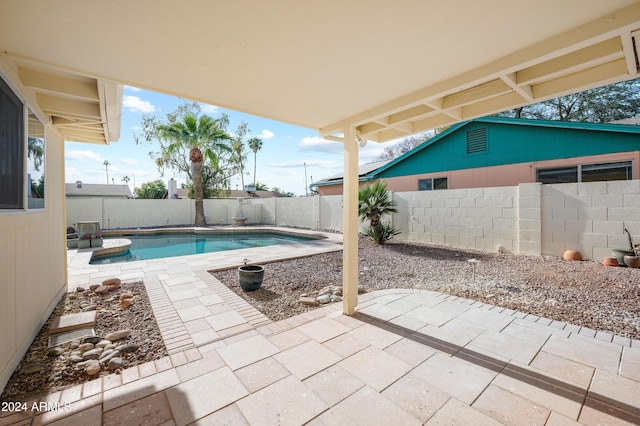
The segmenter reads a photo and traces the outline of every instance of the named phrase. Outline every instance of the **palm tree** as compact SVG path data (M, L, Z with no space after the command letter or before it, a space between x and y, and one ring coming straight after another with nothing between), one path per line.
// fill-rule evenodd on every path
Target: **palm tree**
M359 208L358 213L361 221L369 220L370 226L364 233L370 236L377 242L381 244L393 236L400 233L388 223L383 225L381 218L385 215L398 211L387 190L387 184L383 181L378 181L372 185L365 185L360 189L358 194L359 202Z
M105 167L107 181L107 185L109 183L108 166L110 164L108 160L105 160L103 163L103 164Z
M128 181L129 183L130 179L128 176L125 176L120 180L126 183L124 185L128 186Z
M243 139L246 134L248 130L248 125L246 122L242 122L238 127L236 131L236 137L232 143L232 148L239 162L242 187L243 191L245 187L244 180L244 170L243 166L246 159L246 155L244 153L244 144Z
M195 226L206 226L206 221L204 213L203 196L202 165L205 158L209 159L214 167L218 168L218 157L217 152L231 150L229 146L221 141L232 139L219 124L220 121L205 115L199 116L191 112L186 112L181 120L158 126L158 133L160 137L169 141L168 152L177 151L185 147L190 148L189 159L192 165L192 178L194 186L195 212ZM204 152L200 148L204 148Z
M250 149L253 151L254 155L254 173L253 182L255 186L256 180L256 164L257 166L256 160L257 152L262 148L262 144L263 142L260 138L256 137L252 137L247 142Z

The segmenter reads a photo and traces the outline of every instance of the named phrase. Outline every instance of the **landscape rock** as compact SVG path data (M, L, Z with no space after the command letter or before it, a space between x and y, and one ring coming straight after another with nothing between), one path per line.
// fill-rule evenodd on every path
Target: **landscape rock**
M316 299L318 303L323 304L330 303L330 296L327 294L319 296Z
M121 357L121 353L118 351L117 350L113 350L106 356L100 359L99 358L99 362L102 364L105 364L109 362L112 359L117 357Z
M85 352L94 349L94 344L92 343L84 343L78 346L78 350L81 352Z
M100 347L104 349L106 346L112 344L112 342L108 340L104 339L99 342L95 344L95 347Z
M125 299L132 298L134 297L134 295L129 293L122 293L121 295L120 293L119 300L121 301Z
M98 306L99 305L92 304L94 305L89 305L83 308L82 311L85 312L90 311L97 310Z
M125 309L132 305L134 303L134 299L132 298L126 298L119 301L119 304L122 309Z
M103 350L100 348L96 348L94 349L93 349L83 353L82 357L86 360L90 359L91 360L97 360L100 356Z
M92 360L86 364L85 368L85 372L89 375L95 375L99 373L101 369L101 367L98 361L96 360Z
M339 302L343 300L341 296L338 296L334 294L330 296L330 301L333 302Z
M139 345L131 343L121 345L116 348L116 351L120 352L122 354L136 351L139 349Z
M47 369L47 365L39 363L33 363L26 365L23 369L22 367L21 373L28 374L32 374L37 373L46 369Z
M60 379L62 376L62 372L57 372L53 374L48 378L48 382L53 382L56 380Z
M69 361L73 363L78 363L84 360L83 359L81 356L73 354L75 355L69 355Z
M112 342L128 337L130 333L130 329L122 329L124 330L119 330L115 332L107 334L104 338Z
M122 358L118 357L115 357L110 359L107 365L107 368L111 371L117 370L118 369L122 367Z
M89 288L91 291L95 291L96 289L100 287L100 285L98 284L93 284L89 286Z
M99 286L93 291L97 294L102 294L106 293L111 289L107 286Z
M316 299L315 297L301 296L299 300L300 303L307 305L313 306L317 305Z
M80 342L83 343L90 343L95 344L101 341L103 339L99 336L89 335L81 338Z
M358 285L358 294L362 294L366 292L366 289L364 285Z
M113 279L109 279L102 282L102 286L114 286L116 290L118 288L119 288L122 282L119 278L111 278Z
M85 288L81 286L79 286L76 288L76 292L81 293L85 291Z
M54 347L49 349L48 354L49 356L56 357L60 355L66 351L63 348L59 347Z

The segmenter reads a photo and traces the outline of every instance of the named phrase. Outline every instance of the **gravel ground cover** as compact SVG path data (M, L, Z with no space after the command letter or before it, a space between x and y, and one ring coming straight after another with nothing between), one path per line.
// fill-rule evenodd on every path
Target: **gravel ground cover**
M362 237L359 243L359 283L369 292L381 289L404 288L434 290L548 318L640 340L640 269L621 267L606 267L595 261L566 261L557 257L482 253L477 251L453 249L430 245L396 242L378 245ZM236 269L211 272L214 276L274 321L293 316L315 308L298 302L303 294L314 294L325 286L342 286L342 251L303 258L266 264L262 288L254 292L243 292L237 282ZM472 264L467 260L477 258L475 283L473 277Z
M65 389L77 384L114 372L103 366L99 372L93 375L88 375L80 362L71 361L71 354L77 349L78 343L66 343L59 346L53 354L48 342L50 325L57 316L82 312L84 310L97 310L95 331L98 336L104 337L121 330L130 330L129 336L117 341L117 345L126 344L139 346L137 350L122 354L122 369L161 358L167 354L166 350L143 283L139 282L122 282L119 289L102 294L97 294L89 289L67 294L63 296L16 369L0 397L0 401L24 402L38 395L42 395ZM132 295L132 304L123 309L119 299L122 294ZM120 369L114 371L119 374Z

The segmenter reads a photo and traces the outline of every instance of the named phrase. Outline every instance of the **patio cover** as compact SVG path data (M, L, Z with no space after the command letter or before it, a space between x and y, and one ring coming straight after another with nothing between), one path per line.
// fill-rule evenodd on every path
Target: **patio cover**
M159 91L315 129L326 138L351 141L360 136L373 141L385 141L502 110L632 78L638 77L637 31L640 27L640 2L632 0L550 0L524 1L502 0L396 0L257 1L163 0L55 0L3 0L0 4L0 59L29 93L39 115L52 120L68 140L107 143L118 137L122 84ZM357 144L345 142L345 266L345 286L353 290L357 284ZM358 295L345 291L345 313L353 312Z

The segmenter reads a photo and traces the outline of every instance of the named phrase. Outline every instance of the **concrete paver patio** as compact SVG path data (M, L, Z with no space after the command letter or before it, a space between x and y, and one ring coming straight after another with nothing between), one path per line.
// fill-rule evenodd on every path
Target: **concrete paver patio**
M67 404L68 409L0 414L0 425L52 424L57 425L141 424L154 425L282 424L286 425L385 424L535 424L558 425L581 424L640 424L640 341L629 339L436 292L412 290L385 290L360 295L356 315L343 316L341 304L333 304L274 324L205 271L219 265L238 265L246 257L261 263L277 256L290 257L291 247L277 254L274 247L221 255L199 255L97 267L87 266L85 253L69 253L70 286L99 282L104 278L143 279L169 353L167 357L42 397L42 402ZM321 251L336 250L336 244L312 243L295 250Z

